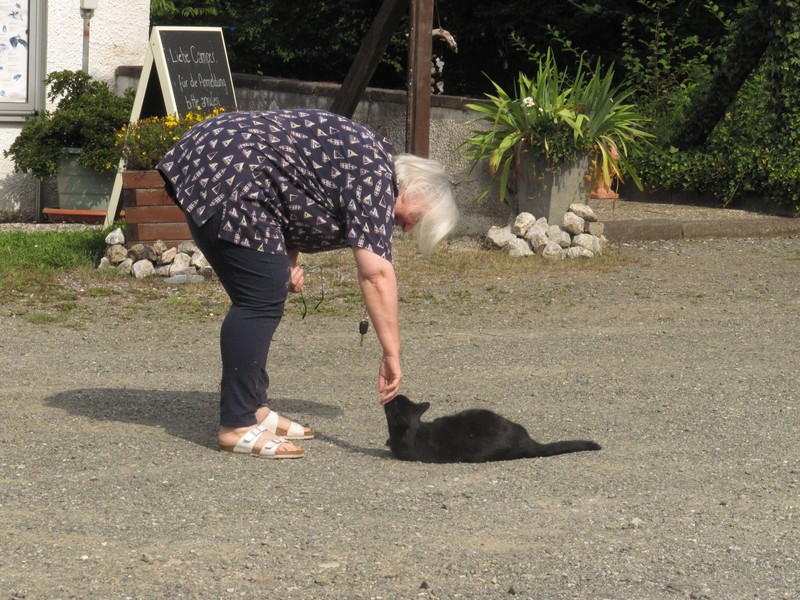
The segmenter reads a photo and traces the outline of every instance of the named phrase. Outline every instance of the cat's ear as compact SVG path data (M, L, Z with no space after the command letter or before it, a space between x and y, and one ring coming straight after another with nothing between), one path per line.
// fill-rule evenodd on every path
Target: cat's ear
M430 403L428 402L422 402L417 404L417 411L420 416L430 408Z

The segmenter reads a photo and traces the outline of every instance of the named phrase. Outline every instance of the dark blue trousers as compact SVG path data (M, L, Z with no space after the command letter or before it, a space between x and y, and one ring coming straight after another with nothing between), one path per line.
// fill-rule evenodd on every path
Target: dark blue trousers
M269 378L266 369L267 359L272 337L280 322L288 292L290 272L288 256L268 254L221 240L217 236L221 221L221 210L201 227L197 226L189 216L187 219L194 241L211 265L231 300L232 305L222 324L220 334L220 346L222 362L222 375L220 391L220 426L242 427L256 424L255 410L266 403Z

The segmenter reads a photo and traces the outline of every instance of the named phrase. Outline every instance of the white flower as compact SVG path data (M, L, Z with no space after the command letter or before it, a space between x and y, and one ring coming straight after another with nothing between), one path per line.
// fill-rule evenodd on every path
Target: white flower
M535 106L535 102L533 98L531 97L524 97L526 98L522 99L522 104L528 108L531 108Z

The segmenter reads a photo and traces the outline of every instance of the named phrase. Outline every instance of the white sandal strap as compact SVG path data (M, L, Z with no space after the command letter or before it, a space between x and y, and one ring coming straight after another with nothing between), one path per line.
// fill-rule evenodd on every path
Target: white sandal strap
M281 437L277 437L269 441L263 446L261 450L258 454L261 456L274 456L277 452L280 445L285 443L288 441Z
M276 411L270 410L269 414L259 426L260 429L276 434L278 433L278 428L280 416ZM289 422L289 426L284 436L290 438L300 438L306 436L305 428L301 425L287 418Z
M266 442L259 452L255 452L254 449L259 438L265 430L260 427L255 427L242 436L233 449L233 453L254 454L261 456L275 456L281 444L287 443L286 439L282 437L277 437Z
M240 438L233 450L234 453L252 453L254 447L258 439L262 434L264 430L257 426L249 431Z
M275 411L271 410L267 416L258 427L263 431L268 431L272 433L277 433L277 429L279 422L279 414Z

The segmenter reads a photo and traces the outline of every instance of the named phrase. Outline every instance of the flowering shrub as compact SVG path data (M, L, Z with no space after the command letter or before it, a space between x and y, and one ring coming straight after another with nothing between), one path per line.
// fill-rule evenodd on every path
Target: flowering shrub
M183 135L193 126L210 117L221 113L224 109L218 108L209 113L204 113L200 111L192 111L181 117L177 115L169 115L165 117L148 117L137 121L116 131L116 147L125 161L127 170L146 170L153 169L162 158Z

